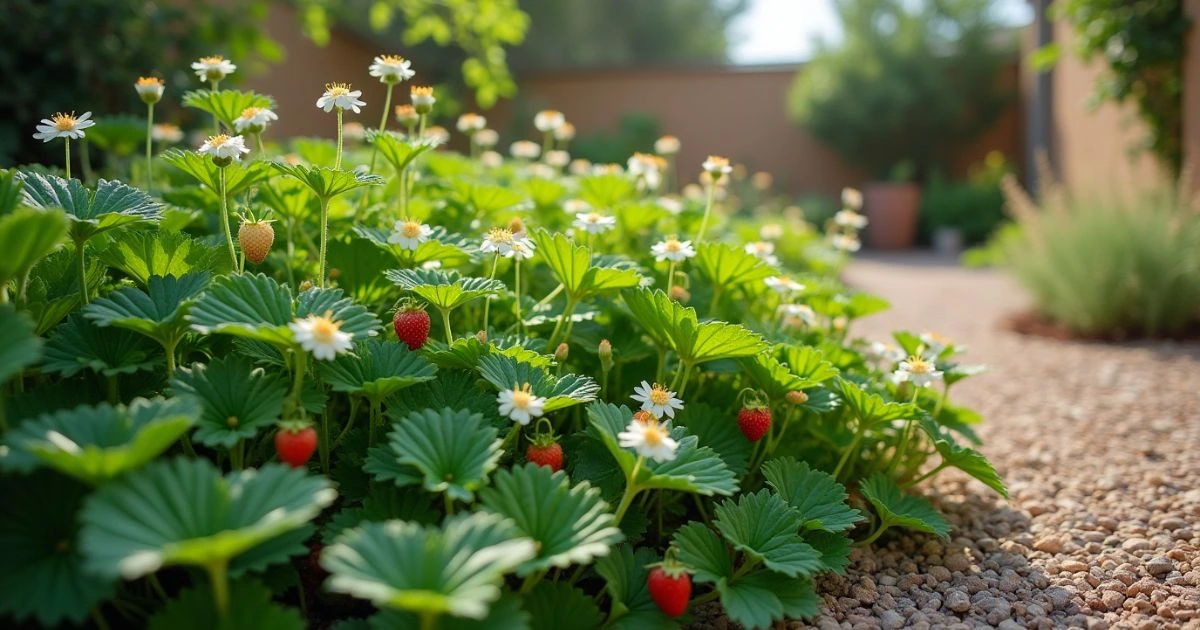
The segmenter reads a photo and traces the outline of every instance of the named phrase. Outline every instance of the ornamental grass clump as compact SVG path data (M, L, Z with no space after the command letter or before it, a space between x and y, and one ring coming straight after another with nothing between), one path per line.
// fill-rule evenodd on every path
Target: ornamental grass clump
M1141 192L1128 198L1095 194L1075 195L1052 184L1039 201L1031 200L1010 175L1003 183L1009 210L1021 228L1002 239L1005 264L1032 295L1038 313L1083 335L1121 338L1132 336L1174 336L1187 333L1200 323L1200 208L1185 182Z
M823 236L798 218L735 197L739 170L725 157L678 165L679 138L667 137L621 165L571 160L572 127L562 112L543 110L532 122L532 139L507 138L513 159L497 154L500 136L478 115L452 126L472 140L468 156L445 150L431 88L414 86L396 114L400 130L361 127L362 92L331 82L315 105L337 115L326 140L267 141L277 104L270 96L219 88L235 64L214 56L195 63L203 88L182 94L183 105L202 111L203 145L151 155L137 187L123 183L130 160L108 160L104 179L84 182L55 167L0 171L0 561L0 627L82 625L104 628L526 628L675 627L691 623L696 605L717 601L731 620L751 629L818 615L817 575L844 572L852 549L904 529L948 537L951 528L919 488L947 468L958 468L1003 495L1006 487L977 447L976 414L952 402L952 385L982 370L963 361L961 345L933 333L897 332L890 343L854 335L855 320L887 308L885 300L847 288L836 275L857 248L860 198L852 191ZM385 100L413 71L407 58L381 54L370 66ZM86 115L29 122L41 139L80 139L93 123ZM231 215L242 218L234 240Z

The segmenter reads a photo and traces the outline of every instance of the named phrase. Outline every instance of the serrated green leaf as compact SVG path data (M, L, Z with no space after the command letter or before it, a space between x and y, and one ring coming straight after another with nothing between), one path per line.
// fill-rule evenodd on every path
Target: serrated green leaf
M535 543L519 536L508 519L488 513L475 513L450 519L442 529L394 520L382 523L369 523L346 532L322 552L321 565L332 574L327 583L329 590L365 599L382 608L481 619L487 616L490 605L500 597L503 576L535 555Z
M321 537L324 544L332 544L335 538L343 532L357 526L363 522L381 522L395 519L427 525L435 525L443 519L440 511L434 507L433 496L415 487L402 488L377 485L373 485L361 505L343 508L327 521L323 528Z
M454 267L470 263L478 251L477 246L468 238L460 234L450 232L441 226L433 226L428 240L420 244L416 250L409 250L388 240L392 233L388 230L363 226L355 226L353 230L355 234L366 240L376 247L390 253L393 259L400 264L413 267L419 267L431 261L440 261L444 267Z
M678 553L678 560L688 568L697 582L704 583L713 583L731 578L733 571L731 561L725 543L719 536L703 523L693 521L678 529L672 539Z
M783 603L774 592L774 583L777 578L768 572L758 571L731 582L722 580L716 584L722 606L729 617L749 629L768 628L777 620L782 619L784 615Z
M438 617L436 626L440 630L530 630L530 615L522 607L520 598L514 593L504 592L490 607L486 616L481 619L475 619L459 617ZM418 628L421 621L417 615L405 611L384 609L370 618L367 630L395 630L399 628Z
M475 491L483 485L497 465L502 452L496 430L486 424L481 415L447 408L440 411L430 409L414 412L392 426L387 447L389 459L399 465L416 471L415 478L430 492L448 494L453 500L473 501Z
M39 360L42 355L43 340L37 336L33 322L23 313L16 311L14 307L7 305L0 305L0 386L4 385L8 380Z
M782 578L764 573L760 579L758 575L750 576L752 580L762 580L778 598L783 606L783 613L786 618L796 620L814 618L819 614L822 601L810 580L801 578Z
M452 193L458 200L473 210L476 216L486 217L495 215L503 211L515 210L528 203L525 196L511 189L494 184L480 183L474 178L462 178L451 181Z
M304 525L335 499L336 493L325 478L308 476L303 470L273 463L256 470L239 471L222 477L220 471L207 460L178 458L155 462L111 484L104 485L86 501L80 518L83 525L81 544L90 571L100 575L133 579L171 565L207 566L224 563L264 541Z
M183 95L182 102L184 106L199 109L215 117L229 130L235 129L234 122L246 108L253 107L265 109L275 109L275 102L272 97L256 93L252 91L227 90L213 90L201 89L189 91Z
M850 529L863 518L859 512L848 505L846 489L830 475L822 471L811 469L807 462L799 462L790 456L768 460L762 467L762 472L767 482L781 498L798 512L803 528L839 532Z
M931 504L923 498L912 495L905 495L890 477L883 473L877 473L861 482L860 487L863 496L869 500L878 513L882 522L881 527L896 526L931 533L943 537L949 537L950 526Z
M541 177L531 177L523 183L524 189L536 208L543 209L550 209L557 206L567 192L567 187L555 180Z
M465 410L482 416L490 422L499 418L495 395L486 390L479 380L473 373L458 370L440 370L436 380L426 382L400 392L388 401L386 415L394 420L399 420L411 413L430 408L448 408ZM508 425L509 420L505 418L503 422Z
M699 446L696 436L688 435L687 430L679 425L671 428L671 436L678 444L674 459L665 462L647 461L642 466L636 481L641 488L676 490L707 495L733 495L738 489L737 479L722 459L711 448ZM588 406L588 415L590 423L589 433L604 444L626 476L631 473L638 457L630 450L621 448L617 436L632 421L632 411L625 407L596 401Z
M286 380L277 373L268 373L262 368L255 367L244 357L232 355L202 363L196 363L188 367L181 367L171 381L171 387L178 394L195 398L203 409L195 435L196 441L209 446L233 447L238 441L254 437L260 430L272 426L280 417L288 387Z
M827 360L821 350L815 347L783 344L778 347L778 357L792 373L813 384L822 383L838 375L839 371L832 363Z
M740 359L739 363L755 383L767 396L771 401L779 401L784 400L788 393L814 387L816 384L791 372L788 367L769 353L764 352L753 356Z
M680 305L660 290L642 288L623 291L623 296L634 318L659 346L674 350L682 362L692 365L718 360L752 356L765 349L765 344L760 336L740 325L717 321L699 323L695 310Z
M650 596L647 583L648 565L660 560L652 549L640 548L635 551L627 544L622 544L614 548L613 552L597 561L594 570L604 581L604 588L615 603L613 609L622 613L616 620L610 619L611 627L618 627L630 630L634 628L676 628L677 624L659 610Z
M211 630L216 627L225 630L301 630L306 627L298 610L278 605L272 601L272 595L269 589L252 580L239 580L230 586L228 609L224 617L216 610L211 585L205 584L185 589L167 603L162 609L149 619L148 630Z
M691 260L691 264L721 290L726 291L751 283L759 282L776 273L773 269L764 263L760 258L741 249L724 243L709 242L700 244L696 251L696 256Z
M64 622L83 623L93 606L111 597L115 591L114 580L95 576L83 570L83 560L76 542L78 534L77 514L87 491L86 487L71 479L49 471L40 471L26 476L4 475L0 480L0 536L0 612L19 623L32 618L39 626L52 627Z
M600 627L603 617L593 597L565 582L539 582L528 594L522 596L522 607L529 613L531 630L594 630Z
M410 166L415 159L426 152L436 148L440 143L431 137L410 138L398 133L386 131L382 133L375 131L368 131L366 138L393 167L397 172L401 172Z
M388 270L384 275L390 280L404 290L414 293L436 308L447 311L455 309L471 301L503 291L505 287L502 281L475 277L463 277L456 272L418 269L404 269L402 270Z
M148 279L145 290L127 286L89 304L84 310L84 316L102 327L113 326L134 331L151 338L165 346L172 345L188 329L184 317L193 300L208 284L208 275L203 273L194 273L178 278L174 276L153 276Z
M1008 499L1008 492L1003 480L988 459L981 453L971 448L959 445L953 438L942 431L933 421L923 417L918 424L930 439L943 460L944 465L951 466L959 469L983 483L1003 497Z
M553 376L543 369L501 353L490 353L479 358L478 367L481 376L500 391L523 387L527 382L535 395L546 399L542 409L546 413L596 400L600 387L593 379L575 374L566 374L560 377Z
M194 424L200 413L199 407L189 400L135 399L128 407L121 405L114 407L103 403L95 407L83 406L46 415L25 422L6 434L4 442L7 447L0 456L0 467L26 472L37 466L46 466L90 484L98 484L140 467L166 450Z
M364 186L383 185L386 181L378 176L355 171L342 170L321 166L311 166L299 164L285 164L274 162L270 164L279 172L294 178L303 183L320 199L328 200L336 196Z
M308 218L316 215L319 211L319 205L311 190L303 183L293 178L275 178L269 180L259 187L258 192L259 200L267 205L277 217L285 220L302 222Z
M0 214L0 251L5 252L0 258L0 287L24 277L43 258L61 247L68 233L69 223L65 215L57 210L38 208L21 208Z
M188 274L206 272L214 276L228 274L230 265L227 253L219 248L205 244L182 233L159 230L155 231L128 231L118 234L107 248L100 251L99 258L107 265L117 269L145 287L150 276L170 276L181 277Z
M0 169L0 216L6 215L14 211L21 196L21 182L17 177L17 170Z
M832 572L839 575L843 575L850 561L850 555L852 542L846 532L830 532L819 530L805 530L802 535L806 542L821 553L822 570Z
M607 209L615 208L631 198L636 193L636 185L632 180L621 175L611 174L601 174L584 177L579 182L579 198L596 208Z
M754 445L747 440L729 414L705 403L690 403L677 415L676 422L686 427L692 433L698 437L700 445L712 448L739 478L747 472L749 460Z
M596 558L604 556L622 537L607 503L600 498L600 492L585 481L572 486L566 475L532 463L510 470L500 470L494 475L489 486L480 490L480 501L485 508L511 519L519 533L537 542L537 555L519 567L517 573L522 576L554 567L564 568L573 564L589 564Z
M232 559L229 566L229 576L235 579L250 573L262 573L272 566L288 563L292 557L309 554L310 550L306 543L312 537L316 529L312 524L306 524L300 527L259 543Z
M331 362L323 362L317 367L324 381L335 391L361 395L377 403L403 389L435 378L437 368L430 364L417 351L410 351L405 344L374 339L356 343L354 354L341 355Z
M591 266L591 254L586 247L574 245L564 234L543 229L537 229L532 235L540 254L540 259L547 265L558 280L566 289L570 295L577 294L582 287L586 273Z
M356 340L363 340L377 335L382 324L378 318L364 306L357 304L340 289L332 288L314 288L301 292L296 300L295 313L296 318L303 318L313 315L322 316L328 314L334 321L339 323L341 331L351 334Z
M131 331L122 329L104 329L84 317L82 313L76 312L55 330L44 349L43 372L58 373L70 377L86 368L107 376L153 369L161 360L155 355L153 346L146 338Z
M802 540L798 533L802 523L799 513L776 495L764 489L754 494L744 494L734 503L732 499L721 502L714 509L714 526L732 546L756 560L762 561L767 568L792 577L801 576L810 576L821 569L820 553Z
M218 278L208 288L204 294L193 306L187 318L194 329L204 334L221 333L264 341L279 346L291 346L292 334L287 325L294 320L291 290L263 274L244 274Z
M839 395L843 402L860 421L869 425L907 418L918 418L923 412L915 404L886 401L879 394L867 391L855 382L839 376L830 382L830 388Z
M74 250L63 249L55 252L38 262L31 272L25 303L25 310L35 322L37 335L44 335L61 322L80 302L80 281L78 263ZM107 281L107 268L92 256L86 262L87 266L85 278L89 295L95 294L103 283Z
M232 199L270 178L274 173L269 162L236 160L221 168L208 156L192 151L173 149L161 156L167 163L187 174L215 195L218 203L220 199L220 176L224 171L225 181L225 193L228 198Z
M161 215L161 207L156 201L144 192L120 182L100 179L94 192L90 191L77 179L68 180L52 175L37 173L21 173L24 202L31 207L44 209L59 208L65 211L71 221L70 231L72 239L79 243L108 230L137 222L158 220Z

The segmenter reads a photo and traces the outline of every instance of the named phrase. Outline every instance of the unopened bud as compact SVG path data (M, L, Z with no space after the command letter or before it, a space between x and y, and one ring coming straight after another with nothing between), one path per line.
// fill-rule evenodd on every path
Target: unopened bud
M558 345L555 351L554 356L556 361L561 364L567 360L569 353L569 347L567 343L563 342Z
M655 417L650 411L644 410L639 410L633 414L633 419L643 424L646 424L655 419Z
M486 344L488 341L488 335L486 330L480 330L475 334L475 338L480 342Z
M310 280L306 280L301 282L299 286L299 291L301 293L310 289L314 286Z
M801 405L808 401L809 397L805 392L798 390L788 391L785 397L788 402L793 405Z
M525 231L525 226L519 217L513 217L508 224L508 231L514 235L523 234Z
M606 339L602 339L598 345L598 353L602 370L606 372L610 371L613 366L613 349L611 343Z
M683 287L678 285L675 285L670 288L670 297L675 300L681 303L687 303L690 299L691 296L689 291Z

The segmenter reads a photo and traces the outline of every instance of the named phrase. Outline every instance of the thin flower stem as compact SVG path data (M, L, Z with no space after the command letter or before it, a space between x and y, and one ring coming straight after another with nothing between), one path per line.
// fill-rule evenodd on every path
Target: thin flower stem
M521 290L520 257L515 257L514 267L515 271L514 289L515 295L515 306L518 335L523 330L523 324L521 306Z
M85 249L86 239L76 241L76 246L79 276L81 303L86 306L89 302L85 254Z
M258 149L260 157L265 157L265 149L264 144L262 138L262 132L260 132L255 134L256 145Z
M487 331L489 323L489 315L491 299L490 296L486 296L484 300L484 306L482 326L482 330ZM497 272L498 263L500 256L499 252L496 252L490 274L489 275L489 280L494 280Z
M646 457L639 455L633 468L627 478L626 488L615 513L614 526L618 526L624 515L630 506L635 496L641 489L636 482L637 477Z
M534 310L538 309L550 302L554 298L565 289L565 285L560 283L557 287L548 294L534 306Z
M866 430L866 424L862 419L858 419L858 426L853 440L841 457L838 464L833 473L835 479L841 480L839 475L852 454L857 450L858 446L864 435Z
M948 464L944 461L936 467L917 478L905 483L901 487L902 490L906 490L934 476L943 470Z
M341 168L343 149L343 109L339 107L336 108L337 124L337 143L335 163L334 169L337 170Z
M295 222L295 218L288 218L287 223L287 227L285 231L287 259L284 264L286 276L289 286L295 290L296 286L292 264L294 259L295 251L294 232Z
M65 153L65 175L67 180L71 179L71 168L70 145L70 139L65 137L64 141Z
M385 102L378 131L380 135L385 132L388 117L391 107L391 103L395 84L389 83L387 87ZM368 172L373 174L378 154L378 143L373 143L374 147Z
M214 130L214 134L218 136L221 132L220 122L216 114L214 112L213 116ZM214 93L218 92L219 80L210 81L211 87L211 91Z
M439 309L441 313L445 330L446 338L448 344L453 344L454 339L453 336L449 317L450 311L445 309Z
M706 206L702 221L696 239L697 246L703 242L704 235L706 231L712 210L714 205L715 197L716 184L714 183L709 185Z
M884 520L875 531L867 538L861 541L854 543L855 546L860 546L864 547L868 546L878 539L884 532L890 528L891 524Z
M236 250L234 246L229 221L226 178L225 167L219 168L219 191L221 202L221 222L229 253L231 260L231 270L238 270L238 260Z
M675 260L671 260L668 267L667 282L668 287L667 292L668 296L670 296L673 286L675 269L677 264Z
M147 193L152 192L153 181L152 168L152 134L154 114L154 104L151 103L147 105L148 110L147 114L146 141L145 151L146 155L146 187Z
M454 515L454 509L453 500L448 493L443 494L445 512L447 517Z
M293 369L293 386L291 399L292 411L299 414L303 417L305 413L301 400L304 387L304 380L307 360L307 356L303 349L296 345L293 349L294 364Z
M544 161L547 155L553 148L553 131L547 131L543 133L542 158Z
M328 235L328 210L329 198L321 198L321 222L320 243L319 288L325 288L326 282L326 258Z
M576 304L575 300L569 296L565 309L558 319L556 326L551 335L546 350L551 351L557 348L558 341L557 340L559 333L566 321L571 318ZM566 329L565 337L569 338L571 326L569 324Z
M228 618L229 606L229 589L227 569L227 560L222 559L214 562L206 567L212 584L214 602L218 612L219 618L223 620Z

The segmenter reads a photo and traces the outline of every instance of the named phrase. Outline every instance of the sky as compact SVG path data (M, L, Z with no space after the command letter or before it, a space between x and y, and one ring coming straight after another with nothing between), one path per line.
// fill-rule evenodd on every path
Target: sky
M732 25L733 47L731 53L734 64L746 65L795 62L805 60L811 55L813 37L837 38L839 27L833 8L833 0L751 0L751 7ZM1027 0L997 0L997 9L1005 18L1015 23L1026 23L1032 18Z

